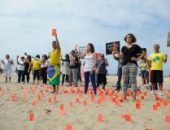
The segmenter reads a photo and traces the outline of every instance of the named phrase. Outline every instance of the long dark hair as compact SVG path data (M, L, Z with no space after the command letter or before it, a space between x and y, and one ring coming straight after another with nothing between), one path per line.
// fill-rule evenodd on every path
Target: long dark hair
M27 57L29 62L31 62L32 58L31 55L28 55Z
M65 55L65 60L69 62L70 62L70 58L68 54Z
M48 57L45 53L43 56L45 60L48 60Z
M93 44L92 43L88 43L88 45L90 46L90 50L93 54L95 51L95 49Z

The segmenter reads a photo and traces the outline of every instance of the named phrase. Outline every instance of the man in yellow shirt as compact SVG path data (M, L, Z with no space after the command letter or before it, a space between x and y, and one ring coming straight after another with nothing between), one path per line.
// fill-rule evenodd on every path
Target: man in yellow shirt
M41 65L40 56L38 55L31 61L33 73L33 84L35 84L35 80L37 79L37 84L39 84L40 77L40 73Z
M162 52L159 51L160 47L159 44L155 44L154 47L154 53L151 54L149 58L150 68L151 66L151 71L150 80L152 84L152 89L153 91L156 87L156 85L158 85L159 95L161 96L163 95L162 91L163 85L163 64L167 62L167 55Z
M49 84L53 86L53 93L58 93L60 81L60 63L61 51L59 41L56 33L56 41L53 41L52 43L52 47L53 49L51 53L50 52L49 62L48 73L47 71L48 75L48 78Z

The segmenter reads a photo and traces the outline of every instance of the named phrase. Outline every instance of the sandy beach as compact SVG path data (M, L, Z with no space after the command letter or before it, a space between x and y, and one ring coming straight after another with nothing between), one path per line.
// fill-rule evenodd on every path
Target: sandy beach
M129 94L128 101L123 101L121 93L114 92L110 84L116 83L116 77L108 77L108 86L105 92L100 89L98 91L98 96L93 96L90 92L87 96L83 95L83 87L81 86L76 88L70 87L60 87L60 91L58 95L51 94L51 87L42 85L36 86L30 85L25 85L16 83L16 75L13 75L12 82L8 84L4 83L4 77L0 74L0 130L65 130L170 130L170 123L164 119L170 114L170 83L169 79L165 79L164 88L164 96L160 98L160 97L149 94L149 90L142 88L138 93L137 101L132 101L130 96L131 94L129 90ZM139 80L139 85L140 83L140 77Z

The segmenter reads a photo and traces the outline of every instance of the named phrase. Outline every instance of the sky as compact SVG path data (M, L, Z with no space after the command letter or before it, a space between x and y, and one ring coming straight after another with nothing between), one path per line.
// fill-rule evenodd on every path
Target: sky
M105 43L115 41L120 41L122 47L125 44L124 37L127 33L132 33L136 35L138 45L147 49L149 55L153 50L153 44L158 42L161 46L161 50L168 54L170 56L170 48L167 48L167 35L170 30L170 0L100 0L0 0L0 58L3 59L5 54L10 54L13 59L18 55L22 55L26 52L32 55L47 53L51 51L51 43L54 39L51 34L51 29L56 27L61 46L63 55L74 49L76 44L80 46L86 46L89 42L93 43L97 52L105 53ZM117 67L117 62L113 60L112 56L105 56L109 61L109 66L108 68L110 73L116 73ZM165 73L166 75L170 73L170 57L165 65Z

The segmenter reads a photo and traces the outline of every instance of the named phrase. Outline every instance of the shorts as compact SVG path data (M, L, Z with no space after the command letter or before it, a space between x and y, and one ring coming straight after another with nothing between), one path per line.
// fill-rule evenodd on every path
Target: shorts
M10 70L4 70L4 74L5 78L11 77L12 75L12 71Z
M144 79L148 78L147 77L147 70L141 70L141 77Z
M151 70L151 74L150 81L152 83L163 83L163 71L161 70Z
M40 70L34 70L33 75L33 80L37 80L35 79L39 80L40 78Z

